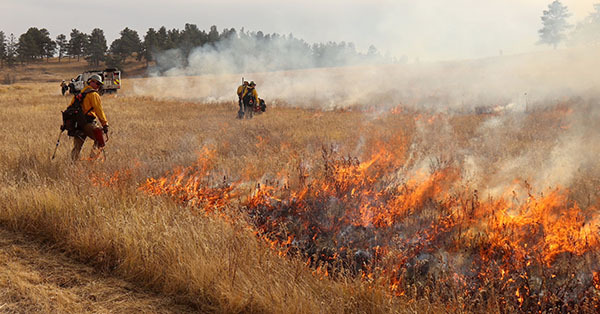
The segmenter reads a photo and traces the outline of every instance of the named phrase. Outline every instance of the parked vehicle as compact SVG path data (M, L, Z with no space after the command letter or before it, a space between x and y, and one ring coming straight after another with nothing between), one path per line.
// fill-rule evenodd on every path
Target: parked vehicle
M78 94L86 85L86 83L90 76L96 74L100 75L103 79L103 86L100 92L101 94L106 93L116 93L121 87L121 71L114 68L111 68L103 70L94 70L86 71L80 74L69 83L69 92L72 94Z

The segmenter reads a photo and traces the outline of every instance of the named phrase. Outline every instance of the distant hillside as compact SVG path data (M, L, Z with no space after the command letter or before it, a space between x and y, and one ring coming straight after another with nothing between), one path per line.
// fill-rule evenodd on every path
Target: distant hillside
M106 66L94 67L89 65L83 58L79 61L75 59L62 58L59 63L58 58L51 58L47 61L37 63L24 65L18 65L14 67L4 67L0 68L0 84L5 84L31 82L56 82L60 84L61 80L68 80L76 76L83 71L101 68L102 70ZM127 62L122 70L124 78L143 77L146 75L146 66L145 62L132 59Z

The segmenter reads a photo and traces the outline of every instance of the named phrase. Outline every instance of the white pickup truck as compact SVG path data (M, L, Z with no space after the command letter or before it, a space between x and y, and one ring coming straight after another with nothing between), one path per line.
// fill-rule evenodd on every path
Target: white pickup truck
M86 85L87 80L91 75L96 74L100 75L103 79L103 85L100 91L101 94L106 93L116 93L121 87L121 71L113 68L102 70L93 70L84 72L80 74L69 83L69 92L72 94L78 94Z

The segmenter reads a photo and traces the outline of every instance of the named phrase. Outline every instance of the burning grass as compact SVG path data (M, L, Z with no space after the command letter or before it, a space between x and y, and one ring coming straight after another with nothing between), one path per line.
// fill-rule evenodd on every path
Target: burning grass
M590 204L584 209L579 206L569 189L558 187L535 191L527 181L515 181L502 194L492 195L490 190L482 200L476 183L470 182L461 166L464 161L430 158L427 170L417 166L415 154L428 152L414 151L414 144L401 133L382 141L380 136L366 140L373 144L364 161L352 156L342 157L333 148L323 147L320 163L309 169L300 165L294 174L297 178L293 184L288 176L258 183L249 197L240 203L243 214L247 214L258 235L283 254L304 256L318 275L335 277L361 277L367 282L383 283L393 294L451 304L460 303L460 309L477 311L483 309L502 311L530 310L539 311L588 310L598 307L596 269L598 265L599 223L596 205ZM196 186L202 174L187 168L187 178L171 180L172 186L163 189L167 192L175 186L180 190L203 191ZM438 115L425 120L434 130L429 135L439 132ZM460 142L461 134L452 134L452 143L460 149L472 139ZM173 195L184 203L187 196ZM304 164L318 163L314 158ZM426 134L419 141L428 141ZM228 186L228 192L237 188ZM543 117L547 112L537 112Z
M135 284L174 298L179 303L201 312L275 312L364 311L385 312L391 310L393 302L381 291L375 291L353 280L338 283L313 276L302 260L282 258L256 237L243 219L222 219L236 216L235 207L221 208L217 216L201 211L190 211L167 198L157 197L138 191L147 178L170 173L175 179L189 174L176 172L177 165L190 165L196 162L203 143L222 143L227 145L216 145L210 165L211 180L246 176L239 170L240 164L253 164L261 167L273 161L254 162L259 148L239 134L261 134L275 125L283 125L285 118L272 121L235 121L235 103L206 105L202 104L156 101L143 98L126 96L127 90L117 97L102 97L113 130L104 162L83 161L73 165L69 160L70 141L64 135L55 160L50 160L60 123L60 112L64 107L63 99L51 84L21 86L0 94L1 111L11 118L2 122L0 164L0 221L2 227L33 234L66 251L70 256L94 266L99 270L116 274ZM206 188L205 193L185 201L186 205L206 195L223 196ZM32 308L13 304L13 300L1 300L17 308ZM57 308L77 308L75 304L61 304ZM188 193L173 189L173 195ZM84 152L90 150L90 143L85 143ZM50 293L36 297L53 297ZM278 140L269 136L272 144ZM193 171L206 172L197 167ZM164 119L170 113L171 120Z
M203 104L129 96L103 98L114 133L107 145L107 161L72 165L67 160L69 143L58 150L65 160L49 161L55 138L33 138L25 135L46 133L59 123L60 97L45 94L44 88L33 87L36 96L0 94L1 109L14 117L36 117L9 124L15 132L3 133L0 162L4 184L0 189L3 225L36 233L62 245L79 258L160 292L180 296L182 301L205 311L349 312L432 311L595 311L599 305L598 224L599 169L585 158L597 152L594 144L574 160L562 147L562 143L586 143L600 137L578 117L596 115L582 99L527 113L482 115L464 114L456 115L430 114L394 108L388 114L355 111L321 112L277 107L252 120L235 121L235 103ZM579 170L559 177L566 159Z
M449 166L407 178L398 178L398 163L391 154L380 152L364 163L355 158L340 157L324 147L322 154L322 165L309 173L299 171L299 184L295 187L285 184L262 184L240 205L259 235L284 255L302 255L321 277L362 277L366 284L384 284L395 294L453 304L458 302L466 310L494 309L501 311L532 310L539 311L572 309L577 310L594 308L598 304L596 278L599 221L596 208L592 206L584 210L568 198L568 190L556 189L535 196L530 189L523 201L505 195L484 200L479 199L478 191L462 184L459 171ZM199 174L187 170L187 179L179 177L164 191L181 201L189 203L188 195L197 195L206 189L197 186ZM169 193L175 185L179 191L194 191L184 196ZM151 178L143 189L157 193Z

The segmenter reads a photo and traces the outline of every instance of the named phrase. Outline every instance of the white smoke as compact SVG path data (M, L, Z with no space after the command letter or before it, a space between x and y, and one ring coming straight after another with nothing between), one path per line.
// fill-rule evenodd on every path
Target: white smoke
M272 104L285 104L297 107L331 109L358 106L388 108L400 105L436 111L471 111L480 107L498 111L526 111L563 97L590 96L598 93L597 87L600 82L600 62L594 50L584 48L560 50L515 56L498 57L478 60L419 64L398 64L308 69L266 72L261 71L275 65L285 65L290 56L273 56L268 60L258 60L233 54L234 49L221 54L211 48L200 48L191 54L186 68L180 65L165 72L166 76L153 78L136 85L135 93L160 97L173 97L200 101L236 101L235 91L242 78L256 82L259 96ZM179 58L176 52L170 52L162 58ZM251 72L236 72L237 67L248 68ZM303 64L287 64L290 69ZM291 54L291 60L300 60ZM215 74L194 75L208 72Z
M264 66L264 60L244 59L251 63L256 62L256 71L232 74L239 63L239 56L217 54L212 50L200 49L191 54L187 66L166 73L170 76L156 77L135 82L134 93L161 98L175 98L193 100L199 102L237 102L235 91L242 77L257 82L258 95L272 106L287 106L328 110L339 108L375 108L375 115L387 114L391 108L399 106L426 112L450 114L475 113L480 108L492 117L483 122L465 146L464 139L457 138L452 126L444 119L431 124L418 124L419 147L414 147L415 152L412 167L423 172L432 166L457 165L463 169L463 175L484 195L503 195L517 185L532 185L538 191L548 188L562 187L569 188L581 179L580 173L600 174L595 164L600 150L600 133L594 125L600 116L594 106L598 105L600 77L600 62L594 49L576 48L513 56L464 61L414 64L399 64L308 69L270 72L260 71L271 64L284 62L285 58L269 60ZM558 126L537 125L530 114L542 112L559 104L573 102L575 113L565 112ZM221 74L191 75L208 71ZM373 110L368 110L368 115L374 115ZM559 123L543 121L539 123Z

